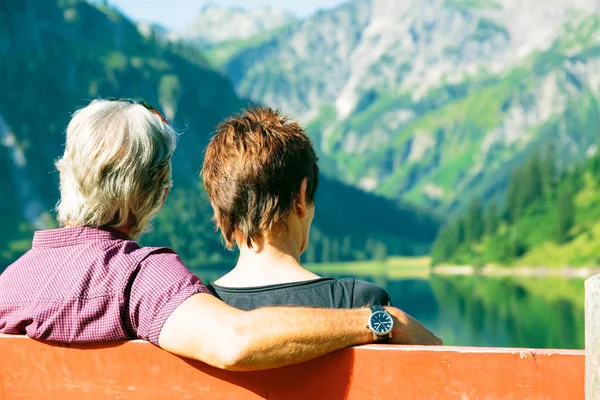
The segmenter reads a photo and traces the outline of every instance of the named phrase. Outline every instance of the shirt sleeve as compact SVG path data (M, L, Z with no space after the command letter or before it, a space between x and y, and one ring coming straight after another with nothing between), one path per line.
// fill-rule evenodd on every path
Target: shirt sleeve
M386 290L375 284L359 280L356 280L354 288L353 299L353 307L360 307L373 305L390 306L392 305L391 300Z
M138 338L145 340L157 345L160 333L167 319L178 306L190 297L199 293L210 293L207 287L183 264L178 255L166 249L152 253L140 263L137 273L133 278L129 295L128 308L129 323Z

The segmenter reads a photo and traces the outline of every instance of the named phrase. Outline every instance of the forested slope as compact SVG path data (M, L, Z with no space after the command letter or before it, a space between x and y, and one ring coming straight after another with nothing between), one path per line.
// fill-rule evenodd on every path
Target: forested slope
M600 254L598 243L600 236L600 154L595 154L580 165L564 169L557 161L555 147L548 143L540 154L535 154L520 167L512 170L505 205L499 208L494 201L484 208L478 199L473 200L466 213L441 230L433 248L433 263L438 264L468 264L479 266L486 264L494 264L528 266L597 266L600 262Z

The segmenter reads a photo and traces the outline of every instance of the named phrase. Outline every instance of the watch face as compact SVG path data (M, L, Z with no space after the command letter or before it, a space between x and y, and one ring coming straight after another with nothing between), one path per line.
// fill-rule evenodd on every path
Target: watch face
M393 325L393 321L391 317L388 313L381 311L377 311L371 315L369 323L372 330L376 333L380 335L388 334L392 329Z

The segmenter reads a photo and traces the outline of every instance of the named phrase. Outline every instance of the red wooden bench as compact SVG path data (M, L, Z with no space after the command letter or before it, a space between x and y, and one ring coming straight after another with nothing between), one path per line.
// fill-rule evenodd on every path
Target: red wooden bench
M31 399L220 399L325 399L484 400L508 399L571 400L584 399L584 351L441 347L434 348L374 345L346 349L310 362L280 369L255 372L231 372L215 369L202 363L179 358L143 341L124 342L101 345L71 346L43 343L20 336L0 335L0 400Z

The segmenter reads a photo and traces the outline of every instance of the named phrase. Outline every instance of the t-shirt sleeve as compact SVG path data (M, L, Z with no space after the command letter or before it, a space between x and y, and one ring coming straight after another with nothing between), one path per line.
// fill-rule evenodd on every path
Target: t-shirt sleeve
M210 293L206 286L183 264L178 255L169 250L165 251L158 251L151 254L140 263L137 273L133 278L129 295L128 310L129 322L132 330L136 333L137 337L157 345L160 333L167 319L178 306L190 297L199 293Z
M359 280L356 280L354 285L353 302L353 308L368 306L372 305L391 306L391 300L386 290L375 284Z

